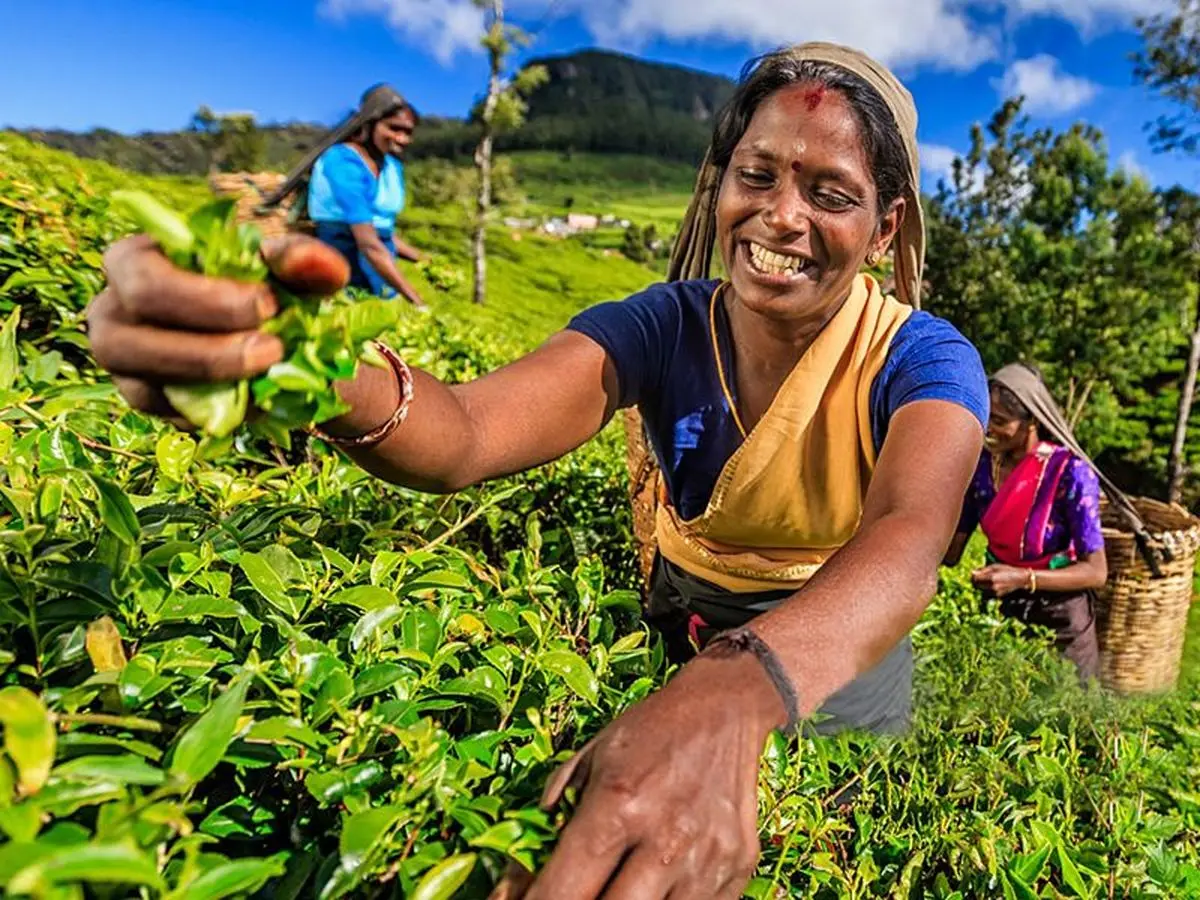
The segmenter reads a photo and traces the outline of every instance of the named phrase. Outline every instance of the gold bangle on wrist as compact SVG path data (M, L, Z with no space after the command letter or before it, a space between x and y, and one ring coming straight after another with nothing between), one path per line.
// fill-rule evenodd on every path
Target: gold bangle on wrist
M352 437L339 437L330 435L314 425L310 430L313 435L329 443L346 448L358 448L375 445L387 439L406 418L413 398L413 376L408 366L396 352L381 342L375 341L373 346L387 361L396 375L400 396L397 408L387 420L364 434Z
M1030 593L1037 593L1037 575L1035 570L1029 568L1029 589Z

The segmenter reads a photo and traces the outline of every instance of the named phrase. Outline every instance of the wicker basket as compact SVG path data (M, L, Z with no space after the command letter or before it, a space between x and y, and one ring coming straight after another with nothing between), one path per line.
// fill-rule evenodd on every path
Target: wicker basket
M291 231L304 230L291 221L291 209L295 194L269 210L262 210L261 205L262 199L280 187L285 177L278 173L260 173L223 173L210 176L209 184L214 193L220 196L233 196L237 198L237 221L242 222L252 222L258 226L265 237L275 237Z
M1181 507L1143 498L1130 499L1153 539L1162 577L1155 577L1139 551L1134 535L1120 524L1119 518L1110 504L1101 505L1110 578L1097 599L1097 621L1101 655L1101 679L1107 688L1127 695L1171 691L1179 676L1188 615L1192 598L1195 561L1200 542L1200 521Z
M638 560L644 583L648 586L656 547L655 526L659 485L659 475L656 461L646 442L642 418L636 408L630 408L623 411L623 419L626 441L626 458L630 481L630 498L632 510L634 535L637 548Z

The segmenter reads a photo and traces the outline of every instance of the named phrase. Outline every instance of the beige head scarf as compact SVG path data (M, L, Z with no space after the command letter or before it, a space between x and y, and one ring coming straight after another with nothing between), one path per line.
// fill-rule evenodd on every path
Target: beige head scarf
M917 115L912 96L890 71L858 50L831 43L813 42L794 46L785 52L798 61L809 60L837 65L859 76L877 91L891 111L907 151L909 166L909 182L905 191L906 212L894 242L895 276L898 299L919 309L925 249L924 219L920 200L918 151L916 135ZM671 258L669 276L672 281L707 277L715 241L715 210L723 172L712 163L710 148L701 166L694 193Z

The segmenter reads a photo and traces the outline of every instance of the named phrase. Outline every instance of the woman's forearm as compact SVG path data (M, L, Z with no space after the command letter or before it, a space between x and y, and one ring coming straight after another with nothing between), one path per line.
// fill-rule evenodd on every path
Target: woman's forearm
M396 255L409 262L415 263L421 261L423 255L420 251L397 236L394 240Z
M453 389L427 373L413 369L414 391L405 421L385 440L371 447L346 449L347 454L367 471L394 484L435 493L453 492L467 486L475 480L469 466L476 443L474 424ZM400 392L395 374L391 370L362 365L354 381L338 382L339 396L352 407L349 412L323 425L323 430L336 437L351 437L364 434L389 420L400 404Z
M821 568L805 588L780 606L754 620L753 630L772 648L793 680L800 698L800 715L808 716L818 709L830 696L879 663L916 624L936 591L936 572L946 540L913 540L913 535L928 535L932 524L926 516L897 512L864 525L856 536Z
M416 289L399 270L396 265L395 258L390 249L380 241L376 241L366 247L360 248L369 263L380 275L387 284L408 300L418 305L423 305L423 301Z
M446 493L501 476L521 472L565 455L597 434L615 410L616 373L604 350L589 338L575 332L560 332L531 353L473 381L448 386L422 370L412 369L413 391L406 417L385 440L369 448L347 448L348 454L366 470L392 483L435 493ZM363 435L389 420L401 402L398 381L392 370L363 365L354 381L338 383L338 391L352 410L321 427L336 438Z
M1096 590L1104 586L1107 579L1107 567L1105 559L1092 555L1069 566L1055 570L1038 571L1034 573L1037 590L1055 593L1074 593L1090 590Z

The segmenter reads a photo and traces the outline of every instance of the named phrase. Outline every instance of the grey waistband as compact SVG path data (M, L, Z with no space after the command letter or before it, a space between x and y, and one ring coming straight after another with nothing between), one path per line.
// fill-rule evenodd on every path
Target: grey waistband
M911 637L905 636L875 667L861 675L829 698L821 708L813 727L819 733L832 733L849 729L891 734L906 732L911 722L914 660ZM743 625L792 596L794 592L787 590L745 594L736 594L690 574L661 557L657 559L649 600L651 616L678 610L697 615L710 627L722 631ZM799 694L803 698L804 684L796 684Z

